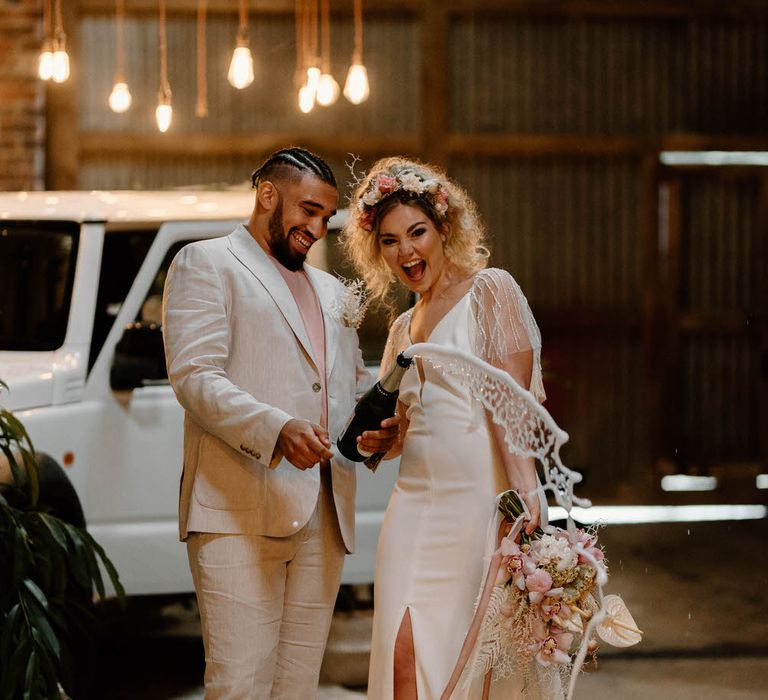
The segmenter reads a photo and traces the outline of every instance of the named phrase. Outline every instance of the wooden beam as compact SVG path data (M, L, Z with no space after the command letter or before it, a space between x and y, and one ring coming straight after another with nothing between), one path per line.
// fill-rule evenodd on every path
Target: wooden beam
M518 156L569 156L603 158L620 156L639 157L648 154L658 154L662 151L687 150L768 150L768 136L751 137L704 134L672 134L660 137L584 135L567 135L501 132L480 134L450 134L447 138L446 148L452 158L506 158Z
M476 14L487 16L501 15L505 16L631 18L748 17L768 17L768 0L649 0L640 1L634 0L444 0L440 7L450 16ZM389 0L383 3L365 3L364 15L391 15L416 14L427 12L432 0ZM296 0L260 0L248 8L253 15L277 14L293 14ZM86 15L114 13L114 2L110 0L82 0L80 4L81 12ZM157 0L133 0L126 4L126 14L157 13ZM168 14L192 14L196 12L197 0L168 0L167 7ZM236 4L230 0L208 0L208 11L212 13L236 13ZM352 3L348 0L331 0L331 13L351 15Z
M658 351L664 341L664 313L660 291L659 246L659 183L661 168L657 154L650 153L643 156L640 169L639 198L641 240L637 242L637 250L642 256L642 347L643 367L637 369L643 373L645 388L642 398L643 416L638 416L649 447L648 451L652 465L657 459L665 456L666 447L662 430L665 412L663 406L666 383L664 353ZM651 469L646 472L647 486L652 494L659 484L654 483L655 470Z
M138 134L81 132L78 137L70 140L79 143L79 155L84 159L99 155L121 156L128 157L150 153L172 156L196 156L215 157L245 154L262 154L291 143L300 144L308 148L320 150L324 153L354 153L363 156L376 156L400 152L420 152L419 138L412 134L390 135L353 136L345 134L333 134L323 135L294 132L208 134L202 133L175 134L171 133Z
M762 426L759 439L759 452L764 471L768 466L768 430L764 430L768 423L768 319L765 315L768 308L768 245L766 241L768 237L768 175L763 175L760 180L760 185L756 250L754 251L753 268L755 283L755 296L758 307L763 312L763 317L757 322L759 368L757 405L759 413L758 426Z
M660 269L659 288L664 316L664 333L656 351L662 353L664 364L664 374L661 412L658 416L661 422L660 431L663 452L654 456L678 464L686 462L685 446L681 440L685 408L683 392L682 368L682 345L679 302L681 294L682 220L682 190L680 180L676 178L660 181L660 188L659 253Z
M363 155L375 155L394 152L419 153L426 159L444 165L447 160L475 159L479 158L506 159L514 157L575 158L604 158L617 157L657 159L661 150L768 150L768 138L764 144L755 139L749 147L747 137L723 137L696 134L676 135L661 138L530 134L445 134L445 114L436 95L448 87L433 86L433 100L425 100L421 135L405 134L358 136L343 134L323 135L289 132L202 134L143 134L82 132L78 137L81 143L80 152L85 157L97 152L142 154L149 152L173 154L228 155L240 152L259 153L275 145L290 142L311 143L324 150L354 152ZM724 169L734 177L754 176L754 167L729 166ZM698 167L675 166L673 170L681 175L693 175L707 171L707 166ZM53 106L55 120L64 116L62 110L74 110L71 96L67 102ZM71 127L65 133L71 142Z
M768 2L764 0L663 0L644 0L640 3L636 0L445 0L445 6L451 14L516 15L555 17L643 18L664 17L674 18L699 17L765 17L768 13Z
M680 314L680 331L689 334L698 334L717 333L740 334L749 333L753 331L757 332L757 328L750 328L750 322L756 320L753 315L745 311L698 312L688 311Z
M423 2L418 0L388 0L384 3L365 3L363 8L364 18L371 15L395 15L399 16L416 14L421 11ZM278 15L295 15L295 0L259 0L250 4L248 10L251 16ZM114 15L114 0L80 0L80 10L82 15ZM127 15L157 14L158 8L157 0L132 0L126 3L125 10ZM167 11L168 15L196 14L198 5L197 0L167 0ZM207 12L211 14L237 14L237 4L231 0L207 0ZM330 0L330 10L333 15L351 16L353 9L352 0Z

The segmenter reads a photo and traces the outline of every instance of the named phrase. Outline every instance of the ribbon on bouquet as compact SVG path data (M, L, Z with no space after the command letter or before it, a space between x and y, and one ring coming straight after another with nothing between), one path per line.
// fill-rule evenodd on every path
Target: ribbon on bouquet
M507 521L503 519L497 529L496 543L496 549L490 560L487 573L474 615L468 630L451 676L439 700L449 700L459 681L466 665L475 647L482 624L496 581L503 557L501 543L504 538L514 541L518 538L525 524L530 518L530 513L522 497L520 501L523 507L523 512L515 519L509 532L504 534L503 529ZM488 700L493 668L489 668L485 675L483 687L482 700ZM498 511L499 496L496 501L496 511ZM496 517L491 521L495 523Z

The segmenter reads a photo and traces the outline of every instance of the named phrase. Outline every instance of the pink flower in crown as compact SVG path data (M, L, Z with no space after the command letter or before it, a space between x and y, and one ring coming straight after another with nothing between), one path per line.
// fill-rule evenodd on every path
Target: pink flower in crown
M383 174L377 175L377 187L380 193L384 195L394 192L397 188L397 182L396 178Z
M370 208L365 208L361 213L358 218L358 222L361 228L369 232L373 231L373 226L375 217L375 213L374 209Z

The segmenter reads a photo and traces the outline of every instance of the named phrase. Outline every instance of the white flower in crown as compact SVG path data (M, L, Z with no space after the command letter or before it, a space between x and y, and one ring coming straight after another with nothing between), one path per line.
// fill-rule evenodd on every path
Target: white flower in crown
M346 327L359 328L363 320L370 302L369 291L362 280L352 280L340 279L346 288L330 307L330 315Z
M364 206L374 206L381 198L381 194L378 189L379 188L374 188L365 193L361 200L360 200Z
M417 194L422 194L425 190L425 183L416 173L410 172L402 173L398 176L402 189Z

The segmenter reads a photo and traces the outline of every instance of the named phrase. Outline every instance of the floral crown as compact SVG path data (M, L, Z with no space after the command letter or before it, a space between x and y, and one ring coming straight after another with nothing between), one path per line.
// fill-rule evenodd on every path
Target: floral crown
M415 197L426 199L436 212L440 218L445 219L449 208L449 193L447 185L443 182L436 178L426 178L412 170L404 170L394 175L379 174L371 180L367 189L360 197L357 202L358 220L360 227L367 231L373 231L377 205L385 198L399 191L410 193Z

